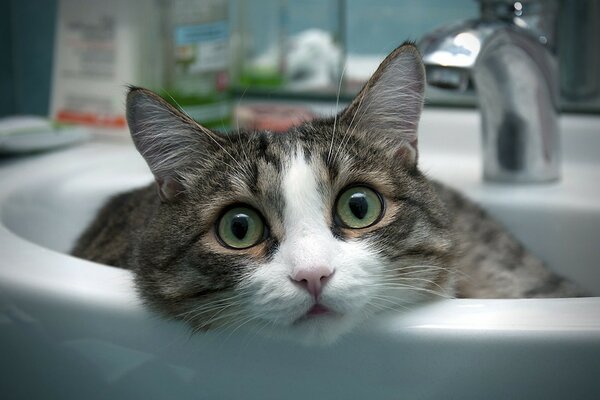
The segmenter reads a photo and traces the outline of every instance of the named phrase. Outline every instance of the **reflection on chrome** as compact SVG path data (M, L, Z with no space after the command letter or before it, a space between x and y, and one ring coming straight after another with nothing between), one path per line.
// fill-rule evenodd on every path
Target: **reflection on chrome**
M556 1L535 1L480 0L481 17L436 30L423 38L419 44L427 70L428 82L432 86L459 91L468 90L472 85L476 88L482 119L484 176L486 180L506 182L546 182L558 180L560 174L559 165L560 148L557 112L558 106L558 78L557 59L553 52L554 46L554 32L552 28L555 19Z

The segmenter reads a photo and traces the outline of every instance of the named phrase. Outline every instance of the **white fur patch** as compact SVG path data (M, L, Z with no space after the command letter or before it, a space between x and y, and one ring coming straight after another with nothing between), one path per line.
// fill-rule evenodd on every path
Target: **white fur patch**
M257 269L247 281L247 288L251 296L250 311L261 320L270 321L273 333L293 336L307 342L330 342L351 328L364 318L364 309L375 287L373 278L380 275L382 265L377 254L361 241L344 242L335 238L330 229L326 209L330 199L323 199L319 192L314 166L308 164L299 150L288 163L282 182L282 191L285 199L284 222L285 235L273 260ZM336 316L324 316L307 320L301 319L314 304L312 296L292 280L291 276L297 268L310 268L320 264L335 272L324 285L320 301L323 305L336 312Z
M325 219L325 200L320 197L314 172L309 164L305 161L303 153L299 151L291 162L283 181L282 186L285 201L284 224L286 235L281 247L281 253L285 260L292 268L291 274L297 269L310 268L321 265L332 271L332 253L329 249L337 244L329 228L328 223Z

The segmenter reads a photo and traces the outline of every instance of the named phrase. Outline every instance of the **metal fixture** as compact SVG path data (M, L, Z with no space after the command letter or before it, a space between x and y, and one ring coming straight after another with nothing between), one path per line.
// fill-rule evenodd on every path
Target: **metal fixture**
M558 111L559 88L557 58L554 52L554 26L557 6L555 1L533 1L479 0L481 14L480 18L445 27L426 35L419 44L427 72L427 80L430 85L456 91L466 91L474 86L477 93L482 122L484 179L491 181L508 182L545 182L558 180L560 174L559 167L560 150L558 120Z

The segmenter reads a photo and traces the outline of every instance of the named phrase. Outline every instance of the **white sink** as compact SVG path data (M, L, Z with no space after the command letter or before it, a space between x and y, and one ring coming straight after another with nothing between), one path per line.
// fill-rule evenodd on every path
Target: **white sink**
M335 345L318 349L264 339L248 332L198 334L191 337L183 324L158 318L144 309L135 295L130 272L77 259L65 253L108 195L148 183L152 177L128 140L102 141L58 152L0 163L0 387L27 398L242 398L277 399L336 398L345 399L408 398L431 399L570 398L600 398L600 297L573 299L480 300L450 300L433 303L406 314L382 315ZM479 121L475 111L427 110L421 123L420 152L422 169L429 175L458 188L483 205L557 272L566 275L594 293L600 295L600 188L600 117L563 117L564 168L562 181L553 185L525 186L490 185L480 182Z

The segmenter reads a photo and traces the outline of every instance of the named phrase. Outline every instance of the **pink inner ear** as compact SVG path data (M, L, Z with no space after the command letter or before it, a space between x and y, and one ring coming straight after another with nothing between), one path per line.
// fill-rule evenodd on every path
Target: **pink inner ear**
M396 150L395 156L402 159L406 162L410 164L416 164L418 157L418 138L416 138L411 141L407 143L403 142L401 146Z
M184 192L184 187L180 182L173 178L166 176L168 177L156 178L157 187L159 196L162 201L165 202L173 200L176 197Z

